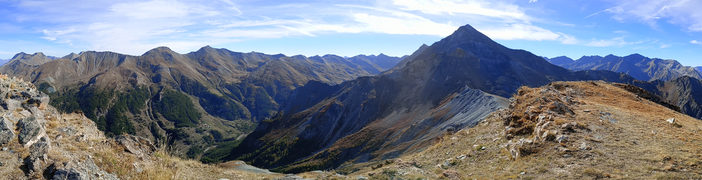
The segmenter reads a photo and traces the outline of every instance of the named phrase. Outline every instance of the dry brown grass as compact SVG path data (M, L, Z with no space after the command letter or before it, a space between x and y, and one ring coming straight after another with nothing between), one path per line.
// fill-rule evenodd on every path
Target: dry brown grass
M533 154L512 159L506 145L509 140L505 136L505 126L526 127L536 124L533 117L524 114L528 109L537 114L555 109L542 99L541 88L523 88L519 90L511 111L493 114L476 126L442 138L442 141L417 154L408 154L398 158L404 161L418 161L423 171L395 176L406 178L412 176L424 176L430 179L441 178L443 170L455 170L465 179L600 179L604 178L625 179L702 179L702 148L701 121L646 100L638 98L632 93L607 83L599 82L557 82L552 85L561 95L545 98L552 101L557 97L570 96L575 103L566 105L575 113L554 115L549 121L559 127L564 124L574 122L577 126L568 132L558 131L567 135L569 139L562 143L547 141L537 143L536 147L527 147ZM382 174L382 170L369 168L374 163L367 163L356 167L358 171L352 173L347 177L366 176ZM520 133L513 136L512 140L535 138L531 133ZM508 123L503 120L505 115L519 116ZM672 125L664 120L675 117L679 126ZM397 168L399 173L406 169L391 165L382 168ZM588 148L581 151L579 147L584 142ZM445 162L450 162L448 166L441 166ZM609 113L605 119L603 113ZM480 145L486 148L481 150Z

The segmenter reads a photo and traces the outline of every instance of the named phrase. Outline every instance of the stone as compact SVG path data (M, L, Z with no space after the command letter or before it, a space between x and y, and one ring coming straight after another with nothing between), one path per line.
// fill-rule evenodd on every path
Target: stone
M582 142L582 143L579 147L580 150L588 150L591 148L584 142Z
M31 106L27 108L34 116L39 117L44 117L44 113L37 107L35 106Z
M671 118L667 120L666 121L672 124L675 124L676 123L675 118Z
M72 161L66 164L63 168L57 169L53 176L53 180L91 180L95 179L108 180L118 180L118 178L112 174L103 171L98 167L95 164L89 157L85 161L79 162Z
M555 140L559 143L561 143L568 140L569 139L568 136L564 135L557 135Z
M0 145L9 143L10 142L15 138L14 127L13 123L3 117L0 117Z
M20 111L20 114L25 117L29 117L33 114L29 111L27 110L24 110Z
M50 100L49 96L41 92L36 93L38 94L32 96L27 102L27 104L34 105L40 108L44 108L49 105L47 104L51 101Z
M447 170L443 171L442 175L447 178L450 179L460 179L461 177L461 175L457 172L454 170Z
M355 179L360 180L368 180L368 178L363 176L359 176L361 175L357 176L357 178Z
M19 120L18 125L21 129L19 135L19 140L22 145L26 147L28 147L37 142L38 142L41 137L46 136L46 132L45 131L38 121L34 116L29 116L31 117L24 118Z
M17 109L22 107L22 103L20 101L12 99L6 99L4 103L2 104L3 108L11 112L15 111Z
M41 158L42 157L46 154L47 154L49 149L51 148L50 145L49 139L45 137L42 137L39 142L35 143L32 145L31 145L29 149L30 153L29 159Z
M115 141L117 141L125 150L126 151L136 155L140 157L150 154L156 150L155 146L151 143L151 141L145 138L137 136L129 135L122 135L115 137Z

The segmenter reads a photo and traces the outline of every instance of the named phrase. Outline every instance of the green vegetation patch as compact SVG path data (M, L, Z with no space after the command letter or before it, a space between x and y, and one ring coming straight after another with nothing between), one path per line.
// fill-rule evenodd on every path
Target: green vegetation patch
M199 123L199 119L201 115L195 108L195 106L188 96L180 92L168 89L164 89L162 96L160 100L155 100L153 104L153 109L160 113L164 118L170 121L174 122L176 127L193 127Z
M146 100L152 96L147 87L138 87L134 89L123 93L117 93L109 91L103 91L91 88L83 88L79 91L75 89L70 89L64 92L59 92L49 93L51 100L51 105L55 107L60 111L65 113L80 110L90 119L96 122L99 129L103 131L109 136L119 135L125 133L132 134L136 133L134 127L129 119L125 114L127 112L134 114L139 114L140 110L144 108ZM99 114L98 112L107 110L107 114ZM48 84L43 83L40 87L49 87Z

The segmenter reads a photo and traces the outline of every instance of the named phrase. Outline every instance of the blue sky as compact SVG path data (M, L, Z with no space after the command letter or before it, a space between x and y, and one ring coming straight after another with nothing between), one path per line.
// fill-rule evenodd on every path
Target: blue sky
M200 1L186 0L158 0L142 1L120 0L0 0L0 58L7 59L19 52L43 52L48 55L59 56L88 50L107 51L138 55L158 46L167 46L180 53L188 53L206 45L242 52L256 51L269 54L304 55L308 56L330 54L345 56L383 53L395 56L410 54L423 44L430 44L450 34L461 25L469 24L505 46L517 49L524 49L541 56L553 57L563 55L575 58L585 55L602 55L613 54L622 56L634 53L666 59L675 59L689 66L702 66L702 10L702 1L696 0L367 0L289 1L221 0Z

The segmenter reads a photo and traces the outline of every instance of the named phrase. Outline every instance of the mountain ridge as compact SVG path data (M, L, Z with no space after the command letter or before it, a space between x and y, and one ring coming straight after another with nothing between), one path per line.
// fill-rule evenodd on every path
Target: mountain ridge
M296 97L290 102L306 102L293 104L287 103L273 119L263 122L229 155L228 159L241 159L257 166L284 172L297 172L338 167L342 164L392 158L405 153L414 152L431 144L431 140L447 130L468 127L491 112L505 106L498 102L514 93L521 86L541 86L556 80L605 80L617 82L634 81L632 77L608 71L585 71L575 72L553 65L542 58L523 50L512 50L493 41L467 24L461 27L453 34L429 46L424 45L392 69L376 76L364 77L332 86L321 86L317 83L304 86L295 91ZM487 103L495 106L481 106L477 103L472 105L452 106L465 98L484 99L479 97L496 97ZM333 129L332 134L306 124L326 124L325 127ZM472 112L462 119L458 112ZM423 132L420 136L408 132ZM483 110L476 107L488 107ZM469 93L478 91L482 93Z
M9 63L0 67L0 71L15 76L22 77L36 84L39 89L52 96L52 103L62 111L69 112L80 109L91 119L98 123L98 127L109 135L115 135L125 133L135 134L155 140L169 136L176 149L180 149L184 157L186 152L199 153L208 146L221 143L234 143L235 138L250 132L257 122L271 117L281 102L288 98L292 90L312 80L333 84L337 84L361 76L369 76L373 72L363 71L363 66L334 55L316 56L311 57L299 56L288 57L282 54L270 55L256 52L244 53L206 46L186 54L177 53L167 47L154 48L139 56L134 56L111 52L84 51L78 54L73 53L55 60L38 53L31 55L21 53ZM164 102L174 102L183 103L184 107L170 106ZM223 134L217 139L212 139L210 134Z

